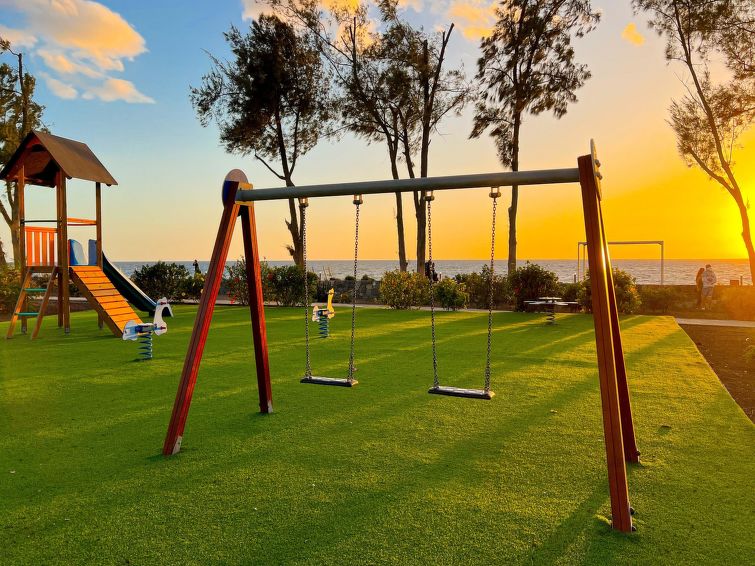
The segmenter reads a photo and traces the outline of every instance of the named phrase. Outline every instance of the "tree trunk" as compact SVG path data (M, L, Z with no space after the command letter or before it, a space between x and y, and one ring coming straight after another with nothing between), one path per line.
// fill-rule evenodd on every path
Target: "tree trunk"
M288 199L290 219L286 221L286 225L291 235L292 243L288 248L295 265L299 266L303 266L303 231L299 230L300 223L297 208L297 201L294 199Z
M406 251L405 236L403 214L403 210L402 193L399 192L395 193L396 203L396 217L398 240L398 250L400 269L401 272L406 272L408 268L408 262L406 256Z
M424 275L424 266L426 259L427 231L427 225L426 204L423 198L424 193L414 192L415 210L415 215L417 227L417 260L416 271Z
M750 269L751 280L755 285L755 247L753 247L752 236L750 226L749 216L747 206L742 197L741 193L737 192L734 196L736 202L739 210L742 224L742 238L747 250Z
M517 264L517 245L516 226L518 207L519 189L517 185L513 185L512 190L511 203L508 210L509 226L508 256L507 267L509 275L516 270ZM512 171L519 171L519 138L521 122L521 115L517 112L514 117L512 144Z
M406 272L408 267L408 262L406 256L405 233L404 226L402 193L396 191L395 195L396 203L396 219L398 248L399 266L401 272ZM393 179L399 179L399 175L397 162L398 144L397 139L395 145L389 148L389 155L391 162L391 168Z

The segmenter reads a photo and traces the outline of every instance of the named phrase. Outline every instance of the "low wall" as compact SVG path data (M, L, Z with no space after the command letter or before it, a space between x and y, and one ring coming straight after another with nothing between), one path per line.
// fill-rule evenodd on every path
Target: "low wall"
M322 296L326 296L330 288L334 288L334 302L341 303L351 303L355 281L349 280L330 279L326 281L320 281L318 284L318 295ZM380 284L380 280L364 279L356 280L356 292L357 302L362 303L377 303L379 298Z

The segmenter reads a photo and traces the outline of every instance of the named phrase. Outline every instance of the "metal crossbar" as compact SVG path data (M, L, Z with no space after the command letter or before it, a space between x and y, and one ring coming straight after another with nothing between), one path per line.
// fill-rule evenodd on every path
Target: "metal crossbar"
M494 186L531 185L573 183L579 182L579 170L575 168L555 169L512 172L504 172L450 176L346 183L313 185L295 187L251 189L239 189L236 194L236 203L246 204L258 201L333 196L350 196L356 194L384 194L401 192L484 188Z

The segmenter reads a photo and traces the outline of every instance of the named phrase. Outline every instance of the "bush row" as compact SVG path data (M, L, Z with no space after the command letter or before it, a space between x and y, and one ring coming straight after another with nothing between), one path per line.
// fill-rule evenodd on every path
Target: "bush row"
M528 263L507 275L494 275L491 279L489 266L483 266L481 272L458 275L452 279L446 278L434 286L435 304L441 308L453 310L470 306L474 308L488 308L492 280L492 306L497 309L511 307L518 311L527 310L526 302L545 296L558 296L567 301L575 301L589 311L591 304L589 273L587 281L576 283L560 283L555 273L536 264ZM380 290L380 298L383 303L395 309L415 308L428 305L430 301L430 287L428 279L421 274L392 271L384 274ZM614 281L619 311L623 313L635 313L642 303L634 278L622 270L614 270Z

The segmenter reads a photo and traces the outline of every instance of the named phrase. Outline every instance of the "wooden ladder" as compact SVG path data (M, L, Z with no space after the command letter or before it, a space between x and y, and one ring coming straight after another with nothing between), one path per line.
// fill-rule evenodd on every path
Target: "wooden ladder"
M58 274L58 268L55 266L50 274L50 278L46 288L42 288L32 287L32 277L35 271L34 267L28 267L25 272L21 289L10 323L6 336L6 340L12 337L14 332L17 321L24 318L35 318L36 322L33 330L30 336L31 341L36 338L40 330L42 323L53 288L55 286ZM40 293L44 293L41 300L38 311L25 311L23 310L27 300L32 296L38 295Z
M113 285L102 270L96 266L71 266L70 271L71 278L81 293L100 316L105 324L116 337L121 337L127 322L132 321L141 324L141 319Z

